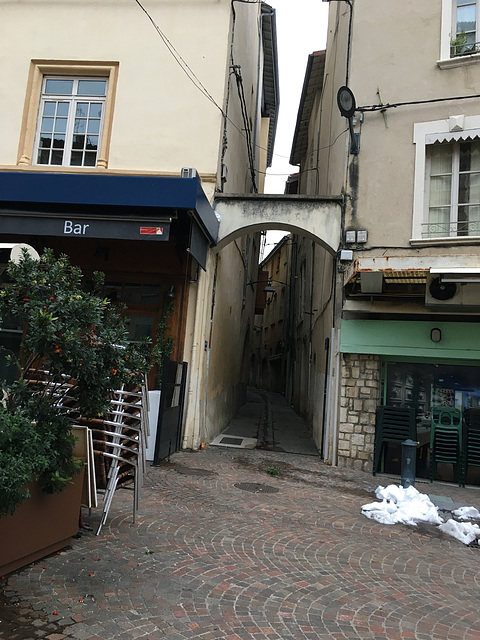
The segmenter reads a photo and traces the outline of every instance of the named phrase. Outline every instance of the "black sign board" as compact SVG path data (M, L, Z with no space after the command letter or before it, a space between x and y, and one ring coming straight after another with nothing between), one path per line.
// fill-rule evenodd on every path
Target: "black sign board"
M116 219L103 219L54 216L48 217L37 214L32 216L18 215L0 215L0 234L23 234L75 238L105 238L131 240L168 241L169 237L170 225L169 221L156 220Z

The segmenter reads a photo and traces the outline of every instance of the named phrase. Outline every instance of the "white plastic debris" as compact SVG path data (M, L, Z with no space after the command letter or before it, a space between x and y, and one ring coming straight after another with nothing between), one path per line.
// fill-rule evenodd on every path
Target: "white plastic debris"
M459 522L450 518L445 524L438 513L438 509L431 501L427 495L419 492L412 486L405 489L397 485L390 485L386 487L379 486L374 493L381 502L374 502L362 506L362 514L383 524L395 524L400 523L414 526L420 521L435 524L443 532L454 537L464 544L469 544L477 538L480 545L480 529L479 525L466 522ZM480 519L480 512L474 507L465 506L452 511L452 514L462 520L475 519Z
M438 527L440 530L454 537L461 542L465 544L469 544L475 540L480 534L480 527L475 524L458 522L452 519L450 519Z
M479 510L472 506L464 506L452 511L452 514L457 517L461 520L475 520L480 519L480 514Z
M383 500L379 503L371 503L362 506L362 513L367 517L375 520L383 524L392 524L401 523L415 526L419 522L429 522L435 524L439 524L443 522L442 518L438 515L438 509L430 500L428 496L419 492L412 486L405 488L395 485L390 485L386 487L379 486L376 490L375 494L378 499Z

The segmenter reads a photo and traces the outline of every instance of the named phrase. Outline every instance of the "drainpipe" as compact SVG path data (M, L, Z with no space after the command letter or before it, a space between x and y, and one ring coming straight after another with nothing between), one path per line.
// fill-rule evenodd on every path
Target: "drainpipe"
M310 398L311 388L311 381L312 359L312 343L313 321L313 295L314 285L315 263L315 242L312 241L312 272L311 276L310 299L309 322L309 356L308 369L307 392L307 398ZM308 416L309 407L307 402L307 414Z
M347 50L346 71L346 78L345 85L348 86L349 80L350 55L351 43L352 28L353 18L353 8L351 0L323 0L327 2L337 1L341 1L346 2L349 6L350 13L349 22L348 36L347 43ZM338 11L337 13L337 25L338 23Z
M324 435L323 458L326 462L328 459L331 463L333 460L333 449L332 452L332 457L329 456L330 442L331 420L332 398L333 378L334 362L333 351L335 343L335 328L331 328L330 347L331 355L329 365L327 388L327 394L328 400L326 414L326 419L324 425Z

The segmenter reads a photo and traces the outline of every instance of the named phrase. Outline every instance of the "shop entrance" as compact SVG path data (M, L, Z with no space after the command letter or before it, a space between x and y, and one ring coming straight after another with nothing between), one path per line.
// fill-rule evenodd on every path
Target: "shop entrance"
M470 410L480 408L480 370L479 366L437 363L401 362L389 360L383 363L381 387L381 404L396 407L410 407L415 409L417 428L417 439L419 443L419 454L417 460L417 477L430 478L430 445L432 422L432 417L436 409L441 408L457 409L463 428ZM401 461L401 445L392 443L387 449L384 462L384 471L399 474ZM453 465L438 465L436 478L440 480L453 481ZM469 484L480 484L480 468L469 469Z

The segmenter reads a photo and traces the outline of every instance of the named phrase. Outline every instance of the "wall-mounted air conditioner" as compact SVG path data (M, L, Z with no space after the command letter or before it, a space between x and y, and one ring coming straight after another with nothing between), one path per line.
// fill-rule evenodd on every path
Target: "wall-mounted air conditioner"
M425 307L436 310L453 310L457 309L467 311L480 310L480 282L472 283L443 282L440 275L430 273L427 276L425 296Z
M195 178L199 175L196 169L192 167L185 167L181 169L181 177L184 178Z

